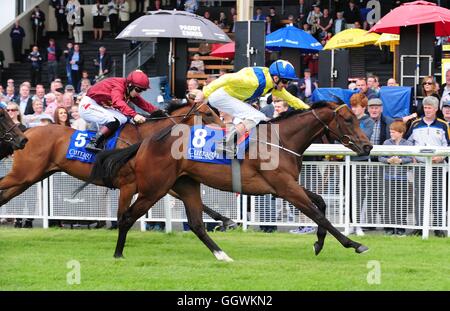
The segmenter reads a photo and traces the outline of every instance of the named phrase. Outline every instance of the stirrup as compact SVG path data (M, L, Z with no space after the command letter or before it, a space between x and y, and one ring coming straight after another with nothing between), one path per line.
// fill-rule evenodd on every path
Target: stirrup
M93 153L97 153L103 151L103 148L99 148L94 141L92 141L88 143L85 147L85 149Z
M232 144L227 144L227 142L224 138L224 140L218 141L216 141L215 148L215 152L222 156L225 154L225 158L228 159L234 159L236 156L236 147L234 143Z

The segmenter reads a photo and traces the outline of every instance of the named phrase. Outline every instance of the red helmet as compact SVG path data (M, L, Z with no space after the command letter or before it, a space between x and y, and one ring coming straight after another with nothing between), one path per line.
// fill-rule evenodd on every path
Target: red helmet
M134 70L127 76L126 81L128 86L138 87L144 90L150 88L150 85L148 77L143 71L139 70Z

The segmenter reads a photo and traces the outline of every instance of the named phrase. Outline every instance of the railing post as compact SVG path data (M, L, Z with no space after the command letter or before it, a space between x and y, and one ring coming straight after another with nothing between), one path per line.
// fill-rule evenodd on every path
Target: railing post
M445 209L444 207L444 211L446 210L447 212L447 237L450 237L450 201L449 197L450 189L450 178L448 179L447 180L447 208ZM447 158L448 163L447 167L447 171L446 174L449 173L450 173L450 158ZM443 218L444 223L445 222L445 218Z
M45 179L39 183L41 187L40 188L40 192L42 196L42 200L40 200L41 207L41 211L43 218L43 227L44 229L48 229L49 221L48 223L49 207L49 202L48 200L49 196L49 192L48 185L49 179L47 178Z
M141 64L141 45L139 45L138 48L138 68L140 68Z
M170 196L169 195L165 195L163 199L164 204L165 218L166 218L165 223L165 232L168 233L172 232L172 212Z
M243 231L247 231L248 227L248 220L247 203L248 197L247 195L243 195L242 204L242 219ZM253 200L253 196L250 197L251 201L251 206L252 206L254 201ZM253 212L253 208L251 207L251 211Z
M431 197L431 190L432 182L431 184L432 176L432 157L428 156L426 158L425 174L424 197L423 217L422 228L422 239L428 239L429 235L430 219Z
M122 71L122 77L125 78L126 76L126 53L123 53L123 63L122 68L123 66Z
M345 193L345 209L344 234L347 235L350 233L350 192L351 188L350 179L351 168L350 163L350 156L345 156L345 171L344 173L345 185L344 189Z

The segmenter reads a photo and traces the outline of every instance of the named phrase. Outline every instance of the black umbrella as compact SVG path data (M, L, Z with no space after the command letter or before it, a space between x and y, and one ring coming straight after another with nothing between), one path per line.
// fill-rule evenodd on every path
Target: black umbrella
M169 79L171 86L171 90L173 93L174 84L173 82L175 69L173 65L175 61L174 54L175 38L192 39L210 42L226 43L232 40L216 25L209 20L200 16L185 11L169 10L148 11L147 14L137 19L127 26L115 39L121 39L141 41L149 41L153 38L171 38L170 43L168 59L169 73Z

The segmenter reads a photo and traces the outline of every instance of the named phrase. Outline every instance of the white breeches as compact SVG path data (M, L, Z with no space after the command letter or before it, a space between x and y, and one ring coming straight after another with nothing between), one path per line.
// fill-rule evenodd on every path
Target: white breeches
M257 124L261 121L268 119L263 113L254 108L250 105L242 101L231 96L222 88L220 88L211 94L208 98L210 104L219 110L229 114L234 117L244 120L252 120Z
M103 107L98 104L91 98L85 95L81 100L79 107L79 113L81 118L88 122L93 122L98 124L103 125L107 123L112 122L117 118L122 126L124 124L128 121L127 117L118 111L111 108L107 108Z

